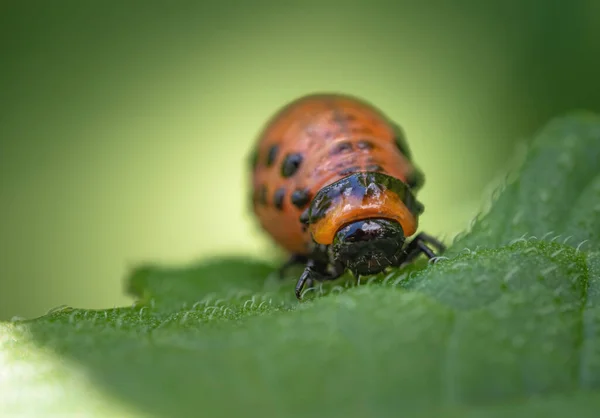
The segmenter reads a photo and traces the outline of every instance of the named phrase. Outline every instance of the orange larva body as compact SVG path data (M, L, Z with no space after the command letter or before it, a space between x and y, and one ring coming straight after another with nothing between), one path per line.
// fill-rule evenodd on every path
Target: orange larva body
M316 94L300 98L287 105L271 119L261 133L254 153L252 173L253 207L261 225L279 244L292 254L311 258L318 249L322 254L330 246L341 227L357 220L372 218L385 218L399 223L406 237L413 235L418 227L418 216L424 208L414 199L414 192L423 184L423 175L413 164L402 131L380 111L368 103L350 96L334 94ZM320 192L321 203L314 201Z

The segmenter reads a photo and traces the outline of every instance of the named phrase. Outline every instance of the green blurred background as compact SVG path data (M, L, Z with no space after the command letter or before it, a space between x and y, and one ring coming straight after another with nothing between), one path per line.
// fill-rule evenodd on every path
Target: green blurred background
M600 109L600 2L593 0L481 1L435 2L382 1L286 2L76 1L3 1L0 7L0 319L37 316L58 305L98 308L131 303L123 292L122 280L128 269L140 262L184 263L220 254L246 254L266 258L270 242L253 224L246 200L248 192L245 159L261 126L272 113L289 100L314 91L337 91L361 96L377 105L404 127L417 160L428 176L422 197L427 209L420 226L435 234L450 236L464 228L477 210L486 186L501 174L518 143L533 134L547 119L575 108Z

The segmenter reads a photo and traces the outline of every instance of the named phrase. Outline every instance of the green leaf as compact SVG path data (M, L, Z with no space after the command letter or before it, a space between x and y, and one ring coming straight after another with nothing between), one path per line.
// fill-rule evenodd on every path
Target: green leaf
M580 374L583 388L596 388L600 387L600 252L594 252L587 255L588 283L587 290L582 313L582 328L581 361Z
M15 336L24 333L39 346L47 347L85 368L108 394L161 416L180 416L198 411L226 416L282 416L332 414L343 416L394 416L399 409L444 414L478 404L485 409L500 402L521 402L529 395L553 397L583 388L597 388L596 371L600 340L593 327L598 314L598 280L589 281L589 270L598 268L598 259L556 243L520 242L510 246L468 254L436 264L406 280L358 286L282 310L268 303L261 309L252 303L230 318L222 312L238 304L237 300L165 311L142 308L126 308L95 312L67 309L15 326Z
M477 222L469 233L457 240L450 254L454 254L464 248L488 247L493 248L520 238L534 237L541 239L564 241L573 246L590 249L600 249L600 116L584 113L557 119L548 124L539 134L531 146L526 159L514 181L507 185L493 203L490 211Z
M182 268L166 267L155 265L145 265L134 269L128 278L127 285L127 291L138 298L139 303L164 310L177 310L182 308L191 307L195 304L217 303L221 300L227 300L230 304L235 300L244 302L248 299L263 300L267 298L283 303L293 301L289 292L283 292L281 288L282 283L275 274L274 265L259 261L240 258L223 258Z
M600 127L592 118L571 117L551 123L537 139L517 181L507 187L494 206L437 264L423 261L408 268L376 276L357 285L350 277L318 287L300 304L293 295L295 271L285 280L278 279L274 264L228 257L178 269L146 264L132 271L126 289L140 298L136 306L96 311L67 308L57 309L40 318L0 326L0 363L4 380L0 379L0 414L31 412L35 416L55 412L64 414L84 411L93 416L266 416L281 417L344 416L502 417L507 416L596 416L600 405L600 260L596 216L598 172L591 164L600 152L600 141L592 141ZM573 241L530 238L547 229L574 236ZM533 194L534 186L548 187L567 197L550 195L543 206ZM562 152L580 163L561 167L557 160ZM29 389L27 401L20 400L22 388ZM553 165L563 170L561 176L549 169ZM586 238L589 245L576 244Z

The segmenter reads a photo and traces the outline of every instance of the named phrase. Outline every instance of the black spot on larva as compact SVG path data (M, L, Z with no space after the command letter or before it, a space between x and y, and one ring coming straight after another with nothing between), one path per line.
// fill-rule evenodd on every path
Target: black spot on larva
M368 140L358 140L356 144L357 148L361 150L369 150L374 148L375 147L374 143Z
M281 166L281 175L286 178L293 176L299 168L303 160L303 157L301 153L291 153L286 156Z
M383 169L380 165L376 164L370 164L372 165L367 165L366 168L367 171L382 171Z
M292 193L291 198L292 203L297 207L301 209L305 207L308 204L310 200L310 194L308 190L306 189L297 189Z
M330 155L337 155L345 152L349 152L352 151L353 147L352 143L351 143L347 141L342 141L340 142L339 142L333 146L330 152Z
M342 176L346 176L354 173L360 170L360 167L356 166L350 166L338 172L338 174Z
M266 205L267 203L267 191L268 193L267 187L264 183L263 185L261 185L258 191L258 202L262 205Z
M286 194L285 188L281 187L276 190L274 194L273 201L274 205L278 210L282 210L283 208L283 203L285 196L285 192Z
M279 150L279 146L277 145L272 145L269 149L267 154L266 165L267 167L272 166L277 156Z
M416 169L407 177L406 181L407 185L412 189L418 189L422 187L424 183L424 177L423 173Z

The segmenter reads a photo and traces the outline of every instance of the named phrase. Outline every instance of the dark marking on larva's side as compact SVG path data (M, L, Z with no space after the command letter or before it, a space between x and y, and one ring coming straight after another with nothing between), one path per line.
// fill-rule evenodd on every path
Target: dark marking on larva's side
M330 155L337 155L343 153L352 151L353 147L352 143L347 141L342 141L340 142L339 142L333 146L330 152Z
M389 190L397 195L415 217L419 215L424 211L424 206L418 201L407 184L396 178L383 173L375 172L358 172L351 175L322 188L314 197L308 209L308 224L314 223L324 216L330 206L344 195L350 194L360 199L371 194L385 190Z
M360 167L356 166L350 166L338 172L339 175L342 176L346 176L354 173L360 170Z
M296 173L300 166L303 160L303 157L301 153L291 153L286 156L281 166L281 175L286 178L288 178L292 176Z
M262 205L266 205L267 203L267 191L268 193L267 186L264 184L259 187L258 196L258 203L260 203Z
M370 150L374 148L375 148L375 146L373 142L368 140L361 140L357 141L356 145L359 150Z
M419 215L423 213L424 211L424 205L420 202L416 200L415 200L412 207L409 207L409 209L412 213L416 213Z
M286 190L285 192L285 188L281 187L276 190L273 197L273 203L276 209L281 210L283 209L283 204L285 196Z
M412 160L412 156L403 131L398 124L393 124L394 136L394 140L397 147L400 152L410 161Z
M297 189L292 193L291 197L291 201L297 208L301 209L305 207L310 201L310 192L306 189Z
M275 144L270 147L267 154L266 165L268 167L272 166L276 160L279 149L279 146Z
M422 187L424 183L424 177L423 173L419 170L418 169L414 169L408 176L406 180L407 185L411 188L414 189L418 189Z
M383 169L380 165L376 164L369 164L371 165L367 165L366 168L367 171L383 171Z

